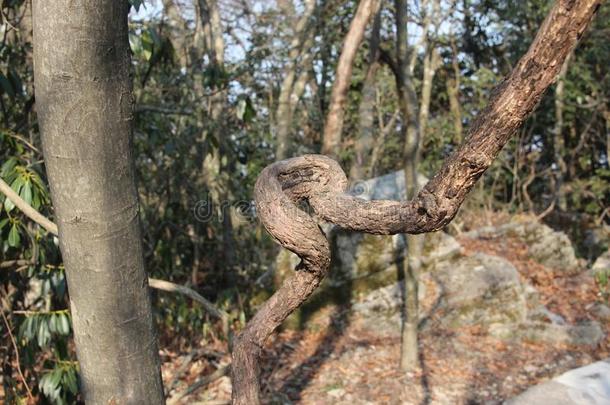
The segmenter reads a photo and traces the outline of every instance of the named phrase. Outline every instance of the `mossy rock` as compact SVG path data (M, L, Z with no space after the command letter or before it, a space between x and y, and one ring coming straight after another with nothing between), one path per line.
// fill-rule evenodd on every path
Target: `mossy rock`
M420 277L420 319L432 318L428 325L437 324L450 328L477 325L487 328L495 324L510 325L522 323L527 319L527 306L525 290L520 281L519 274L513 265L502 258L481 254L476 254L469 257L463 257L439 264L436 269L424 274ZM377 325L385 322L396 326L396 334L399 330L401 302L403 298L398 283L371 292L353 306L354 314L374 330Z

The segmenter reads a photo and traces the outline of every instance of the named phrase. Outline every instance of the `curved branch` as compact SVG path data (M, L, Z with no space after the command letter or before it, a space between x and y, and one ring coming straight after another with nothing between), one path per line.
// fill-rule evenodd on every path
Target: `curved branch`
M259 360L265 340L281 323L313 293L327 272L330 264L330 252L328 242L314 219L300 208L301 201L307 201L319 218L347 229L376 234L421 233L439 230L453 219L466 196L480 177L491 164L509 139L536 107L545 91L555 80L564 61L584 32L602 2L593 0L558 0L542 25L532 45L513 70L494 90L488 105L472 124L465 141L412 201L366 201L346 194L347 178L337 162L323 155L308 155L274 163L263 170L255 185L255 197L258 215L265 227L278 243L298 255L302 259L296 271L260 309L235 340L233 354L233 404L259 404Z

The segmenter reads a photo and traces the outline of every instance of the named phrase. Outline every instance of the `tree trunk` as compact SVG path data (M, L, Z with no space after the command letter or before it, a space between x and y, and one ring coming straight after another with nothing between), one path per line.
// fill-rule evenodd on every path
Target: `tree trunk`
M425 137L429 120L429 114L433 81L437 70L440 64L440 56L436 49L432 47L434 45L429 45L429 48L426 52L424 59L423 73L419 115L420 141L418 149L421 150L422 142Z
M191 47L186 44L188 40L187 37L189 30L188 24L182 15L179 7L174 2L174 0L163 0L163 8L168 20L169 29L168 29L172 44L178 58L179 63L181 67L186 68L194 61L188 61L193 56L191 52Z
M558 206L563 210L567 210L567 202L565 196L563 183L568 171L566 162L564 156L566 152L563 132L564 122L563 118L564 106L565 79L572 54L570 54L566 59L563 65L558 78L555 90L555 124L553 132L553 146L555 161L558 167L555 182L555 200Z
M411 71L408 61L410 55L407 36L407 3L403 0L395 0L396 22L396 60L397 70L396 83L399 101L403 115L404 157L405 187L407 200L413 199L418 191L417 173L420 139L421 135L416 93L412 82ZM400 368L405 371L411 370L418 365L418 341L417 337L419 317L418 304L418 280L420 268L419 261L423 248L423 236L417 235L407 235L407 254L403 262L403 281L404 297L403 301ZM429 76L430 69L424 74ZM423 79L428 78L431 85L431 76Z
M129 5L126 1L84 0L76 4L69 0L34 1L34 47L36 100L45 160L60 237L60 244L68 282L77 354L80 364L84 399L89 404L109 404L164 403L156 339L142 251L138 200L135 183L131 142L133 115L133 103L127 17Z
M379 0L361 0L359 4L344 41L343 48L337 65L335 79L332 90L328 113L323 134L323 138L322 153L337 157L341 146L343 123L346 101L352 74L353 64L359 47L363 39L366 27L371 17L377 12L380 2Z
M375 16L369 44L369 57L368 66L362 90L362 94L358 112L359 124L359 129L360 133L355 145L355 160L352 165L350 171L350 177L354 180L362 180L367 174L366 170L373 144L374 126L374 115L376 96L376 84L375 82L376 74L380 66L378 62L381 21L381 13L378 11Z
M291 130L294 111L294 108L304 89L304 79L303 74L309 70L313 55L311 52L307 54L301 65L302 74L297 79L297 72L299 65L299 61L312 45L313 35L309 35L311 27L311 18L315 10L316 2L313 0L307 0L305 4L305 10L303 14L296 23L295 31L290 46L289 59L283 74L284 78L281 85L278 100L278 106L276 114L276 138L277 142L276 149L276 159L281 160L286 158L290 152L291 140ZM295 11L290 3L284 7L292 13Z
M461 74L458 59L458 51L453 34L451 34L450 40L452 51L452 56L453 78L448 79L446 84L450 107L450 111L453 119L454 133L453 141L457 144L461 143L463 139L463 129L461 108L460 101L460 90Z

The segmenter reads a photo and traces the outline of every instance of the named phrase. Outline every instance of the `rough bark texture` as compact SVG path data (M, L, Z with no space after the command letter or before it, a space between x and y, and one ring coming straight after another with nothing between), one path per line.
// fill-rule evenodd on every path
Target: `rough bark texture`
M468 193L505 144L534 109L545 91L555 80L564 61L586 29L602 1L596 0L562 0L555 4L530 48L511 73L495 90L487 107L472 124L464 143L444 164L435 177L410 201L367 201L353 197L345 193L347 182L345 174L334 160L320 155L310 155L277 162L264 169L257 182L255 192L257 211L264 226L281 245L299 255L302 260L295 273L261 308L235 341L232 366L233 376L233 400L235 404L258 404L258 364L261 351L266 339L283 320L306 300L319 284L328 270L330 259L329 245L314 219L298 207L299 202L306 199L318 218L351 230L379 234L411 233L415 234L439 230L452 220Z
M337 156L340 148L345 110L345 105L351 80L353 64L358 49L363 39L366 27L372 16L376 13L380 3L380 0L361 0L359 4L344 41L343 48L337 65L335 82L332 89L329 110L324 128L323 139L322 153Z
M133 98L130 74L130 52L128 44L127 1L100 0L33 1L36 102L43 143L45 161L59 230L60 244L68 282L77 354L81 371L83 396L88 404L163 404L163 394L147 279L142 252L138 201L135 184L131 143Z

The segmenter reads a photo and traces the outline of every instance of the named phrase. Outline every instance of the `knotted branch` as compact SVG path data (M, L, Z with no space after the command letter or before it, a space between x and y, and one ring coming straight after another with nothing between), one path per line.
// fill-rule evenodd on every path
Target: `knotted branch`
M330 251L328 242L314 219L299 207L303 201L308 202L318 218L347 229L375 234L422 233L439 230L453 219L470 190L500 152L502 148L535 108L547 88L555 81L566 58L576 45L601 4L599 0L559 0L548 15L529 49L510 74L494 89L488 105L471 125L465 141L445 162L439 171L412 201L366 201L346 194L347 178L337 162L322 155L308 155L274 163L263 170L255 186L255 197L258 215L268 232L284 247L297 254L302 259L296 271L258 311L235 341L233 356L233 404L258 404L259 383L258 378L260 353L267 338L280 324L312 294L328 271L330 260Z

